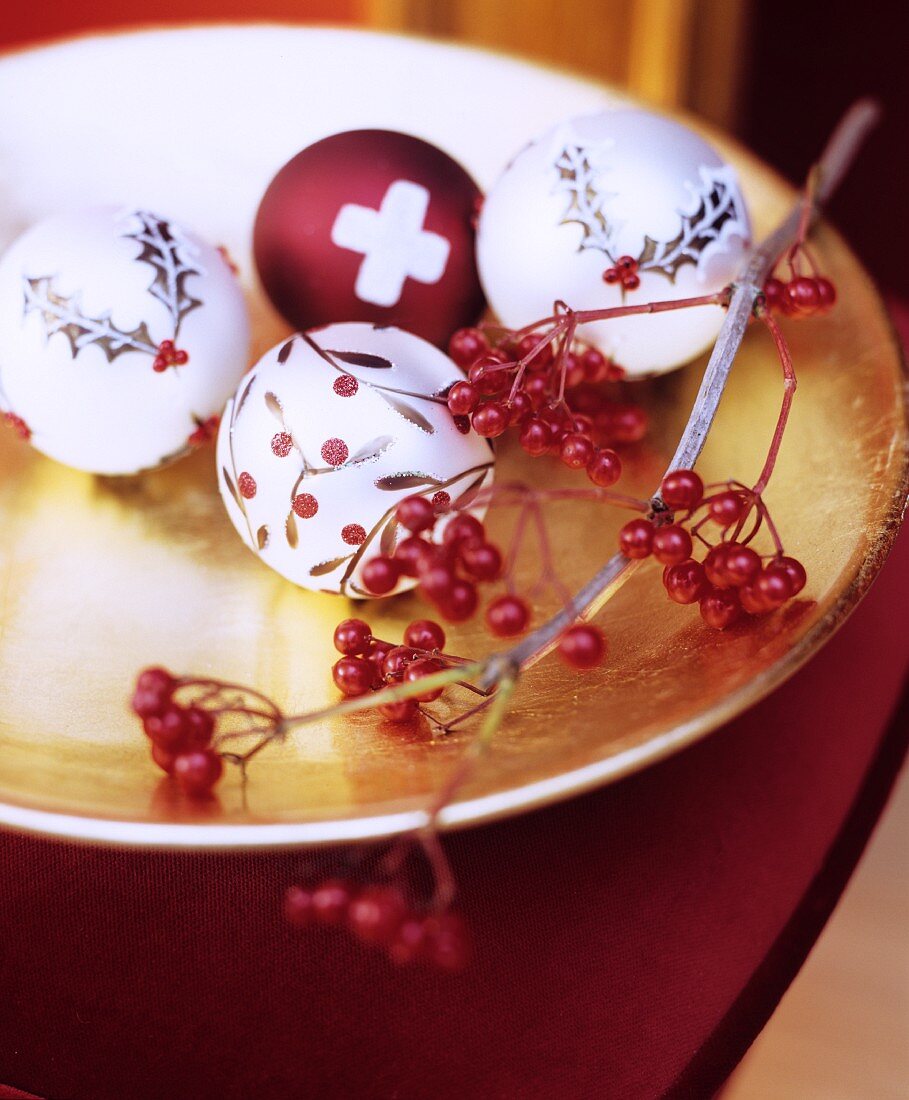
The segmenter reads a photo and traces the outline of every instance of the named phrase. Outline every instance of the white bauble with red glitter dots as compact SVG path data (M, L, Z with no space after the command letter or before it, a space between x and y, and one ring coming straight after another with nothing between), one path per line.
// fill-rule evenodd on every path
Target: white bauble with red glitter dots
M266 564L301 587L355 597L370 598L361 581L362 566L375 554L392 554L399 540L409 535L397 525L394 515L398 501L418 493L432 500L441 519L436 530L444 530L445 514L453 505L465 505L492 482L494 458L489 443L474 433L460 430L447 408L444 394L463 374L446 355L424 340L401 329L359 322L333 325L294 336L269 350L250 372L226 408L218 436L219 485L229 516L246 545ZM402 577L394 591L412 588L416 581ZM480 517L485 505L472 510Z
M242 291L224 254L179 224L142 209L104 207L52 216L29 229L0 259L0 408L39 451L69 466L106 475L136 474L182 456L214 433L216 418L248 366L249 325Z
M486 197L480 218L477 244L480 275L490 305L504 325L516 329L551 314L558 299L577 311L697 297L722 291L738 274L750 245L750 218L734 171L707 142L684 126L656 114L636 109L617 109L571 120L557 126L517 154ZM724 314L721 306L712 304L655 315L617 318L581 326L578 335L594 344L633 378L659 373L681 366L706 349L716 339Z

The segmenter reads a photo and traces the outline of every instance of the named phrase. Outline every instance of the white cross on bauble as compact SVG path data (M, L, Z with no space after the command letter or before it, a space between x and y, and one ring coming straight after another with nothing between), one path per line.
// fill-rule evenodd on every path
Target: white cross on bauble
M450 252L450 243L444 236L422 229L430 198L427 188L409 181L397 180L388 187L378 210L354 204L341 206L331 231L331 239L335 246L364 254L353 290L360 300L382 307L394 306L400 299L407 277L425 284L435 284L444 274Z

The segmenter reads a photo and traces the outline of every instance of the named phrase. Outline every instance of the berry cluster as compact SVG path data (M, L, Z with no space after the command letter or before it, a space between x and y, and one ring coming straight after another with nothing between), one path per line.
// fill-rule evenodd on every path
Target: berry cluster
M702 480L693 470L676 470L664 477L659 494L671 512L685 512L682 522L659 523L659 517L633 519L620 530L619 541L621 552L630 559L642 559L652 555L664 568L662 581L670 599L680 604L698 604L702 618L711 627L722 631L734 623L745 613L757 616L773 612L800 592L806 583L806 571L800 562L784 554L781 547L766 562L749 544L768 516L761 497L739 485L728 484L706 497ZM713 545L701 534L701 529L711 524L721 529L721 540ZM694 559L694 538L708 548L702 562Z
M472 618L479 604L478 584L497 580L503 573L503 555L498 545L488 540L483 523L469 512L458 512L447 519L440 541L432 541L432 532L440 515L438 511L426 497L411 496L398 503L395 519L410 534L398 543L393 556L377 554L364 563L362 578L365 589L378 596L391 592L402 576L418 578L418 590L447 621L460 622ZM510 590L488 602L483 619L491 635L502 638L521 636L530 625L532 614L528 601ZM405 631L404 647L429 651L417 654L406 673L409 680L438 671L446 665L437 652L444 644L444 633L437 623L420 619ZM558 651L569 666L582 670L597 666L606 654L606 641L597 627L578 623L567 630L561 639ZM342 652L363 661L378 661L381 648L390 644L373 639L367 625L359 620L345 620L338 629L356 622L359 633L352 642L335 634L335 646ZM343 662L336 664L335 681L345 694L360 694L393 681L395 675L404 670L395 663L383 667L381 676L369 684L365 670L360 668L353 680L362 690L350 692L339 682L337 669ZM343 648L350 643L360 647L356 650Z
M3 415L6 422L16 433L22 440L29 440L32 434L31 430L25 420L13 412L8 412Z
M638 272L639 262L629 255L620 256L614 266L607 268L603 273L602 277L604 282L611 285L620 283L624 292L637 289L640 284L640 278Z
M210 442L217 436L220 420L219 416L212 416L203 421L197 418L195 420L196 427L194 431L189 435L188 440L189 445L193 447L200 447Z
M284 913L289 923L298 928L317 926L346 929L361 943L384 951L393 962L401 965L424 963L452 973L462 970L470 958L470 941L466 925L459 915L451 911L431 912L409 905L400 889L390 885L360 885L343 878L329 878L310 887L292 886L285 892Z
M430 620L416 620L408 625L401 645L375 637L368 622L352 618L341 621L334 631L334 646L342 655L332 668L333 681L344 696L357 697L393 684L412 683L447 668L463 663L460 659L444 655L445 633L439 624ZM406 700L381 704L378 708L383 717L394 722L406 722L417 716L420 702L433 702L441 696L443 689L438 688Z
M796 275L787 282L773 276L765 282L763 289L766 305L772 310L797 318L805 318L812 315L828 312L834 305L836 300L836 291L832 282L826 278L818 276Z
M458 330L451 339L448 349L453 359L468 372L467 380L454 383L448 394L448 406L462 432L471 429L485 438L497 438L512 427L518 434L521 447L531 456L556 455L571 469L585 470L591 481L602 488L613 485L621 474L621 462L611 445L638 441L646 433L646 417L640 408L608 399L594 384L621 378L621 371L593 347L571 346L548 330L519 336L508 333L493 347L485 331L476 328ZM573 399L573 391L583 385L582 409Z
M175 693L181 685L170 673L161 668L148 668L139 675L132 701L132 708L142 721L144 730L151 743L151 755L156 764L174 778L187 795L197 798L207 796L220 778L223 768L221 756L211 747L216 722L208 711L195 704L184 705L175 700Z
M173 340L163 340L157 347L157 353L153 362L153 371L160 373L166 371L168 367L185 365L189 360L189 355L185 350L177 349Z

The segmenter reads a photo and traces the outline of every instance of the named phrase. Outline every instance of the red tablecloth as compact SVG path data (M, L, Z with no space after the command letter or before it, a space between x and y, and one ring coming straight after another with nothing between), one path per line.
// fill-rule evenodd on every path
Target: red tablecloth
M70 1100L264 1100L306 1096L409 1098L707 1096L725 1078L762 1026L808 952L858 858L905 752L909 720L889 721L909 662L909 536L903 535L867 601L820 655L773 696L701 744L618 785L547 810L454 836L449 844L479 948L474 966L461 977L399 970L328 932L299 937L280 918L280 897L298 866L299 856L142 853L83 848L12 834L0 836L0 1079L45 1096Z

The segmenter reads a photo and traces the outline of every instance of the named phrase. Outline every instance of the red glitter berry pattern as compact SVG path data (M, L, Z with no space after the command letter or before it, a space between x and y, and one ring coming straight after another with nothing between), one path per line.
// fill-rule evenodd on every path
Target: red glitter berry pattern
M257 483L251 474L246 471L242 471L238 478L238 486L241 496L246 499L252 499L256 496L257 490Z
M333 384L333 390L335 394L341 397L352 397L358 392L359 386L358 380L351 375L345 374L337 378Z
M293 438L286 432L279 432L271 439L271 448L274 454L278 457L287 457L293 448Z
M342 539L346 544L356 546L360 545L366 540L366 530L362 525L355 523L345 525L341 533Z
M321 454L322 458L329 466L338 467L342 465L347 461L349 454L349 449L346 443L342 440L338 438L331 438L323 443L321 450Z
M292 505L293 511L299 518L308 519L314 517L318 511L319 507L318 500L311 494L305 492L294 497Z

